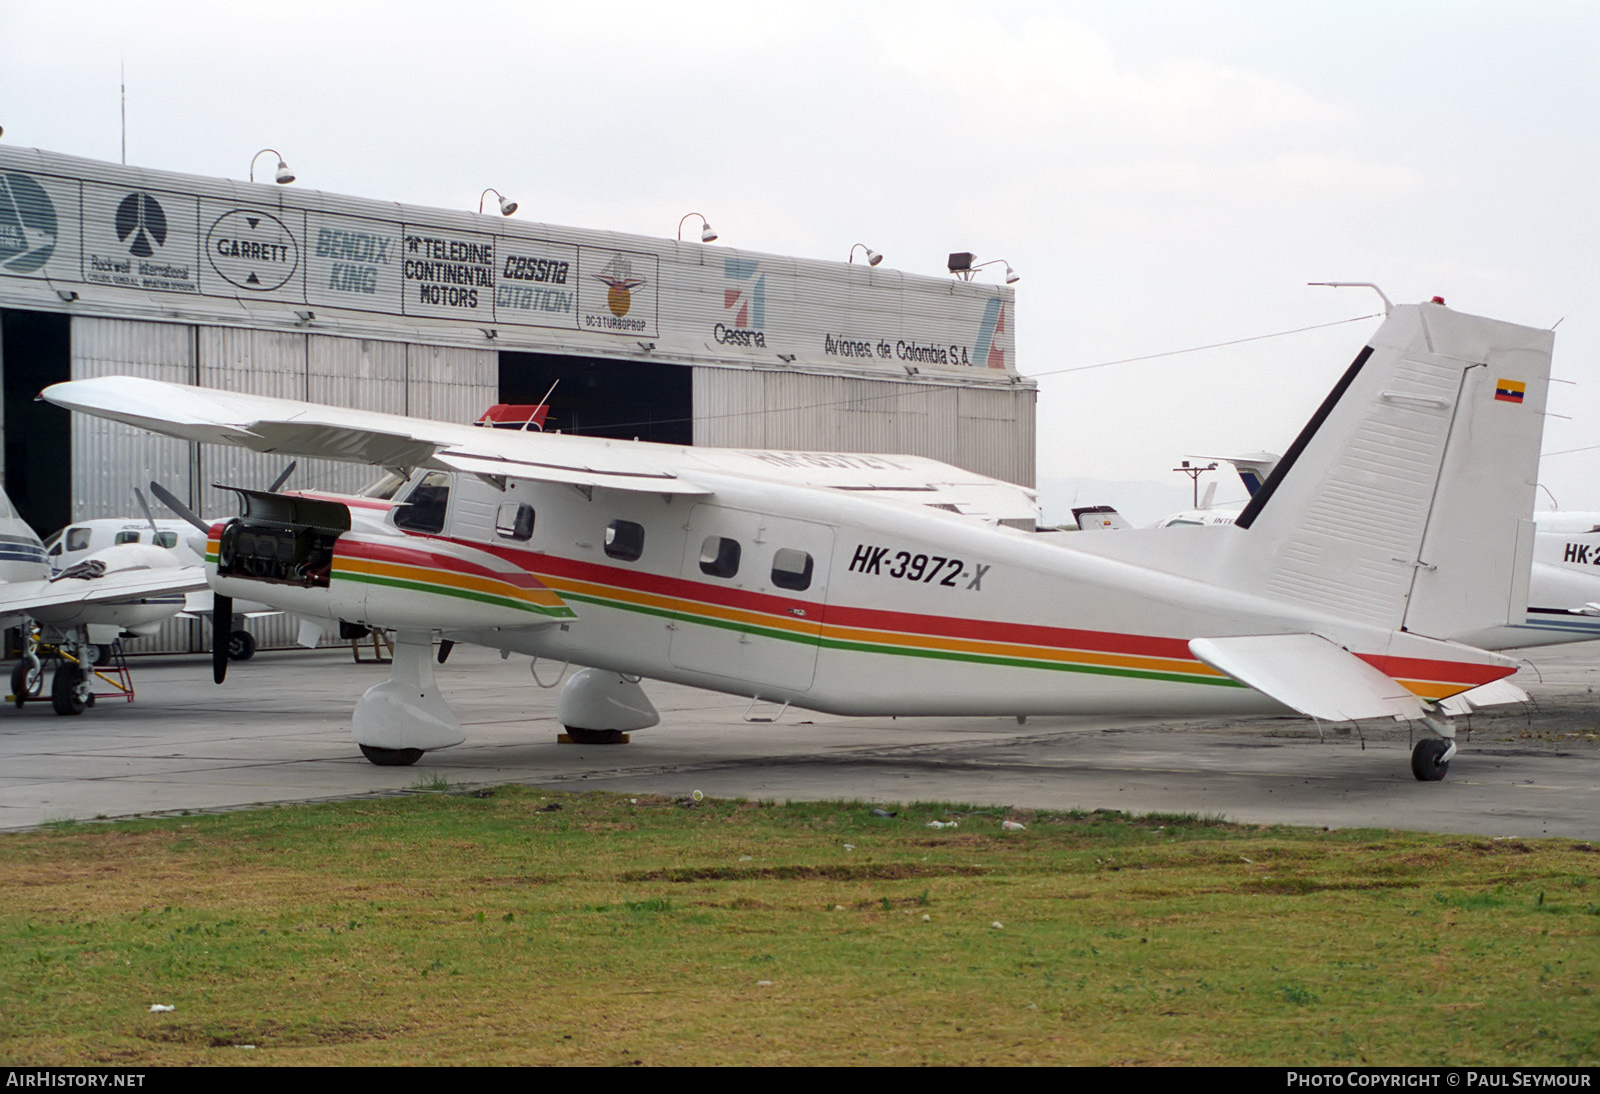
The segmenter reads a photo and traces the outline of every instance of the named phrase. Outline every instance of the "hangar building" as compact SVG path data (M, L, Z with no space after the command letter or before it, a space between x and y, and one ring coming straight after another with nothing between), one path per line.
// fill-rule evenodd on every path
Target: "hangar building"
M34 401L38 389L61 380L121 374L461 422L476 420L493 402L538 403L554 383L547 429L696 445L911 453L1026 485L1034 484L1036 385L1015 371L1015 295L1009 287L854 264L785 257L693 242L540 224L501 216L409 206L286 186L204 178L0 145L0 431L4 485L20 512L43 536L73 521L137 512L131 489L155 477L207 517L234 512L235 501L212 483L265 488L284 467L280 458L151 436ZM288 486L353 491L374 476L368 469L303 460ZM197 629L177 621L140 649L197 647Z

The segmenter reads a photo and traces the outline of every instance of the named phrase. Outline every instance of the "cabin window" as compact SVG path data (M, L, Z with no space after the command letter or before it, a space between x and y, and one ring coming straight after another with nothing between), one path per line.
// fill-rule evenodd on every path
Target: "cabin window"
M66 549L70 552L85 550L89 548L91 541L91 530L87 528L72 528L67 532L66 541Z
M808 590L812 580L813 570L813 559L807 552L786 548L777 550L774 555L771 577L773 584L780 588L796 591Z
M731 578L738 573L741 549L737 541L725 537L711 536L704 540L700 557L700 569L708 575L723 578Z
M160 531L154 534L153 541L156 546L170 549L176 547L178 540L177 532L167 531Z
M634 561L641 557L644 540L644 529L639 523L623 520L614 520L606 527L604 541L604 550L609 557L625 561Z
M496 531L501 537L520 541L530 540L534 529L535 515L533 507L527 503L505 502L499 506L496 521Z
M450 476L442 472L430 472L413 489L403 505L396 508L394 522L397 527L410 531L433 534L441 532L444 528L450 488Z
M141 537L141 533L137 531L121 531L115 534L114 543L117 545L140 542Z

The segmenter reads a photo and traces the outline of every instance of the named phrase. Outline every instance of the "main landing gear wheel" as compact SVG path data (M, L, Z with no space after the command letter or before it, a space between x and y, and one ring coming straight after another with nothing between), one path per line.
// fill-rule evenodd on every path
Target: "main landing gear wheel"
M367 760L375 765L382 766L408 766L417 762L424 753L424 749L414 748L391 749L362 744L358 746Z
M227 655L230 660L239 661L247 661L253 657L257 649L257 642L249 632L241 629L230 632L227 644Z
M81 695L79 689L84 679L83 670L77 665L64 663L56 670L52 684L52 705L58 715L68 716L82 714L87 704L85 697Z
M1442 780L1448 771L1449 763L1441 759L1449 749L1450 743L1442 739L1430 738L1418 742L1414 747L1411 759L1411 769L1417 781L1435 781Z
M581 745L613 745L625 743L626 739L624 731L613 729L603 730L585 729L568 726L563 728L572 742Z
M17 709L21 709L27 699L35 698L42 694L44 674L42 667L36 662L31 662L24 657L14 666L11 676L11 689Z

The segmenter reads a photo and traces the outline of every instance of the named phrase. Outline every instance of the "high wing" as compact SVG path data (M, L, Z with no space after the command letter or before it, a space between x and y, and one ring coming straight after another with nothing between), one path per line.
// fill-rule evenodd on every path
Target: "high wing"
M402 469L424 468L658 494L711 495L706 479L727 476L839 490L955 512L990 520L1030 520L1037 514L1034 491L930 459L913 456L700 448L552 434L502 431L128 377L109 377L54 384L41 397L58 405L189 441L230 444L260 452L322 458Z

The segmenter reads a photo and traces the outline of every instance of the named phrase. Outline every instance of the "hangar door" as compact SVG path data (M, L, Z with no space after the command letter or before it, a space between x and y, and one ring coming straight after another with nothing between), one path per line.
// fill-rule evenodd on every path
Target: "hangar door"
M692 368L664 362L623 360L567 355L505 351L499 354L499 397L501 402L532 405L539 403L554 384L546 428L572 434L689 445L693 440Z

